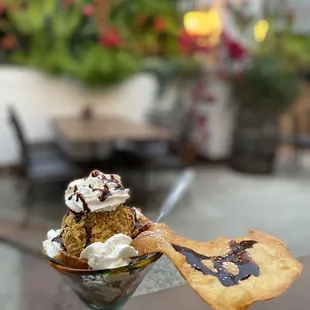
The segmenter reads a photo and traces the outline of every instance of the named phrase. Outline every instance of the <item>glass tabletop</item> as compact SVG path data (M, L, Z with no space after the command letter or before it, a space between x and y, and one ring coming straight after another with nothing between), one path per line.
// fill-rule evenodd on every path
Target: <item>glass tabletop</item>
M0 266L0 270L2 277L0 284L0 299L1 309L10 310L66 310L70 309L79 310L87 309L79 300L58 274L48 264L44 257L33 253L28 252L11 245L1 242L0 245L0 256L2 259Z
M2 277L0 284L0 301L1 309L8 310L87 310L63 280L60 275L51 268L43 256L37 251L32 253L24 249L1 242L0 237L0 255L2 262L0 265L0 270ZM161 309L174 309L185 310L189 307L194 310L211 309L187 286L179 287L161 291L134 298L126 305L126 310L142 309L146 308L150 310ZM310 256L305 256L300 259L304 267L302 275L285 294L278 298L269 302L259 303L253 306L253 310L266 309L281 309L285 310L298 309L302 310L309 309L310 299L308 292L310 277Z

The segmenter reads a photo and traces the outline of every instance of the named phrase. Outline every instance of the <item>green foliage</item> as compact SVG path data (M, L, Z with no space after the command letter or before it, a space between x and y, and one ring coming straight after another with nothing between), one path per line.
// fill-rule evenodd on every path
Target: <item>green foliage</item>
M232 11L237 21L240 31L246 33L251 33L253 41L252 58L252 64L247 68L240 78L236 77L233 82L233 89L235 98L240 102L242 106L257 112L270 113L275 113L284 111L295 102L299 91L299 72L306 68L310 68L310 37L294 33L293 28L294 19L293 12L286 9L285 4L282 8L271 9L267 2L261 18L268 21L269 27L266 38L262 43L254 43L253 28L260 18L254 17L246 19L237 11Z
M104 29L101 25L103 17L96 12L97 8L88 14L82 13L86 6L94 6L93 0L79 0L75 1L65 0L12 0L8 6L5 16L0 17L0 40L1 33L13 35L17 39L19 48L5 54L12 63L36 68L54 74L59 74L73 77L91 86L116 83L123 80L144 67L144 62L149 58L164 59L165 63L176 57L181 59L178 41L178 37L182 29L182 23L175 9L175 1L159 0L154 1L144 0L111 0ZM108 36L107 39L102 40L102 36ZM113 32L115 37L109 37ZM105 0L102 4L109 1Z
M258 112L269 113L276 113L284 111L288 107L293 104L298 94L298 78L295 72L284 71L279 60L275 57L270 55L267 57L256 58L251 65L240 77L234 79L233 84L232 82L234 96L241 105L241 106Z
M179 57L172 60L159 60L155 58L151 58L144 62L142 69L146 72L152 73L156 78L159 86L158 89L158 96L161 96L164 92L167 86L169 81L173 80L173 81L179 78L183 79L196 77L202 69L198 61L191 58L187 58Z

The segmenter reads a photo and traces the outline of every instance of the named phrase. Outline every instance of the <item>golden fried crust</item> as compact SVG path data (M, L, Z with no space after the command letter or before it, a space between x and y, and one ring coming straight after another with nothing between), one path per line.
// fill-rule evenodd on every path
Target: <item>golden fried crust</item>
M82 260L79 258L75 256L71 255L64 251L62 251L54 258L64 263L66 265L72 268L77 269L90 269L86 260Z
M215 310L242 310L246 309L255 302L268 300L277 297L287 290L294 281L301 274L302 266L290 253L283 242L262 232L251 230L247 236L233 240L240 242L244 240L253 240L258 242L253 247L247 250L260 269L260 274L258 277L252 276L245 280L240 281L238 285L227 287L223 286L217 277L210 275L206 275L192 268L186 261L184 256L178 252L172 247L171 243L191 249L196 252L208 256L222 256L229 252L230 248L228 244L231 239L223 237L207 242L199 242L190 240L179 236L169 229L169 227L163 224L153 224L148 231L141 233L137 238L133 240L132 245L141 254L161 252L167 255L172 261L184 278L189 284L201 297L205 301Z
M70 212L69 214L64 216L62 226L63 231L61 235L62 237L62 241L68 254L78 257L85 247L88 240L90 243L99 242L104 242L109 238L118 233L122 233L126 235L131 236L134 230L135 220L135 211L125 206L121 205L116 210L108 212L91 213L87 215L79 215L77 216Z

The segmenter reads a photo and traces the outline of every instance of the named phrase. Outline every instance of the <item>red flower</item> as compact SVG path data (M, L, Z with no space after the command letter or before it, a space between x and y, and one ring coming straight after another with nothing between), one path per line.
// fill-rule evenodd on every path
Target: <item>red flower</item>
M196 49L196 39L195 37L190 35L184 30L183 30L179 38L179 45L181 50L184 54L188 54L194 50Z
M241 43L234 41L228 37L224 32L222 35L222 42L223 42L225 47L227 48L229 56L232 60L236 61L241 60L247 55L247 51Z
M157 32L161 32L165 30L165 20L163 18L159 17L155 18L153 26L154 28Z
M179 45L181 52L187 55L195 52L199 52L208 53L210 50L210 45L206 44L202 44L200 43L205 43L207 39L206 37L201 37L188 34L184 29L179 37Z
M106 30L105 31L105 32L99 39L100 44L106 47L120 47L123 45L123 41L117 28L110 28Z
M76 0L65 0L62 2L62 6L66 9L68 9L72 4L76 2Z
M2 15L5 11L6 8L4 4L2 3L0 3L0 15Z
M6 34L0 41L0 49L7 51L13 50L18 48L19 46L18 42L17 41L15 36L11 34Z
M244 47L236 42L232 42L230 46L230 58L233 60L239 60L243 59L246 55L246 50L243 48Z
M85 5L82 10L83 15L88 17L93 16L95 12L95 8L94 5Z

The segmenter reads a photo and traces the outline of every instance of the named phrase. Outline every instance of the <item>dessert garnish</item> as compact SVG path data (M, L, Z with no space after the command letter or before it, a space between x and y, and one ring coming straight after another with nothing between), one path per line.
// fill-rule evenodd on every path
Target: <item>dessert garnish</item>
M48 238L43 244L46 253L49 257L54 258L73 268L80 269L107 269L125 266L131 263L131 257L135 257L138 253L130 244L133 238L149 227L146 223L149 221L138 209L128 207L124 204L129 197L129 190L123 187L120 176L113 174L104 174L96 170L86 178L76 180L70 183L65 193L65 202L69 211L63 218L61 229L55 231L51 229L48 233Z
M134 239L131 245L138 251L140 255L161 252L168 256L191 287L215 310L240 310L246 309L253 303L274 298L284 293L301 273L302 265L291 254L283 242L269 235L259 231L250 231L248 235L234 240L222 237L212 241L204 242L194 241L180 236L173 232L167 225L153 223L147 231L143 232Z
M197 253L192 250L177 245L173 245L174 249L181 254L185 256L187 263L193 268L201 272L205 275L211 275L218 278L223 285L228 287L237 284L241 281L247 279L251 276L259 276L259 267L245 250L252 248L256 241L250 240L242 241L239 243L233 240L228 243L232 250L224 255L211 257ZM212 262L214 266L214 270L209 269L202 261L207 260ZM229 263L231 267L229 271Z

